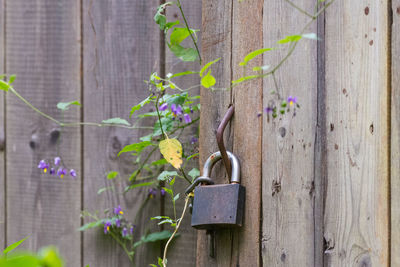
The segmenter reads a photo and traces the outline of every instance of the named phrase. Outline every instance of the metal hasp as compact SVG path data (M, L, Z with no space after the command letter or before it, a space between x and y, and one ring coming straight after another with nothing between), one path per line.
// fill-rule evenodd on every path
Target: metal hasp
M233 153L226 151L232 167L232 171L231 184L203 185L195 187L193 205L192 221L191 225L197 229L204 229L211 230L215 229L237 227L242 225L244 212L245 198L245 187L239 184L240 182L240 166L239 161ZM212 168L217 161L221 159L221 152L216 152L208 158L203 168L203 176L198 178L209 178L211 174Z
M231 178L231 171L232 167L228 158L227 152L225 146L223 136L225 129L228 123L231 119L234 113L234 106L235 105L231 104L228 109L228 110L224 116L217 130L216 137L218 147L221 153L222 159L229 178Z

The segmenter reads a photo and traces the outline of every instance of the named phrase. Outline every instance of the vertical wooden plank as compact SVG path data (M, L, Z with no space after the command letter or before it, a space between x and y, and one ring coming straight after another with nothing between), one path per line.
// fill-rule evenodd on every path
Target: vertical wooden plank
M17 98L7 93L6 120L6 131L7 221L7 242L11 243L29 235L29 238L22 247L36 250L45 245L53 244L57 246L65 259L67 266L77 266L81 265L80 250L80 235L77 230L80 225L81 187L80 158L80 132L78 128L64 129L59 140L59 154L57 150L57 131L61 130L51 122L35 113ZM33 1L14 0L6 2L6 55L6 72L17 74L15 88L34 105L61 120L61 113L55 108L59 101L80 100L80 5L78 0L61 1ZM62 178L41 173L37 166L41 159L52 159L56 156L61 156L68 167L77 169L78 179ZM65 113L65 120L79 122L80 116L78 109L72 109Z
M327 119L325 127L331 130L327 133L327 153L328 173L325 218L325 240L329 246L325 253L325 261L328 266L389 266L389 209L388 205L389 169L389 123L388 50L388 1L344 1L340 0L335 2L326 12L326 65Z
M100 121L107 118L118 117L128 119L130 108L148 96L147 88L143 81L148 79L152 71L158 71L160 49L159 30L153 19L158 1L135 1L123 0L103 1L85 0L83 5L84 41L84 121ZM110 186L111 182L105 178L105 174L110 171L119 171L123 180L127 180L129 176L133 171L132 159L128 154L117 158L117 153L126 145L137 141L146 132L116 128L110 128L104 129L85 127L84 132L84 160L85 164L84 201L84 209L91 211L100 211L120 205L124 209L126 218L132 221L142 202L147 196L148 192L146 188L122 194L124 188L126 184L122 181L118 183L115 192L107 191L98 196L97 192L99 188ZM111 242L111 238L99 230L84 232L84 263L93 266L129 266L129 261L126 255L116 242ZM156 230L156 223L148 223L151 216L159 215L160 209L158 197L149 203L140 215L135 232L135 238L139 238L146 230ZM160 247L145 246L136 251L136 266L146 266L157 261L157 257L160 253Z
M212 67L213 74L217 79L216 87L221 88L229 86L231 78L231 45L232 35L231 30L232 16L232 0L219 1L209 0L203 0L202 5L202 57L204 64L221 56L221 60ZM209 89L201 88L200 96L201 94L200 138L199 142L200 156L200 166L202 166L211 153L218 151L215 134L220 122L226 111L229 105L231 97L231 91L221 91L211 92ZM217 233L216 240L216 258L214 259L209 257L209 252L207 238L205 231L198 231L197 254L197 266L229 266L231 258L231 235L230 231L224 231ZM217 183L226 183L225 172L221 163L213 169L213 177ZM232 151L232 138L231 126L227 126L225 133L225 144L228 150Z
M398 226L400 225L400 78L398 74L400 70L400 34L399 30L400 24L400 0L393 0L392 3L393 16L392 33L391 31L392 41L391 47L392 51L391 56L392 68L391 77L392 81L391 108L391 183L391 234L390 238L391 244L391 266L400 266L400 254L398 253L400 250L400 230Z
M293 118L293 110L289 113L276 119L272 119L268 122L265 113L263 120L263 190L262 204L263 208L262 247L263 266L314 266L314 222L315 180L320 178L314 176L314 151L317 117L317 42L309 40L300 40L295 51L288 60L275 74L280 94L284 99L291 95L296 96L301 107ZM286 1L266 1L264 5L264 47L276 47L276 41L287 35L299 34L311 19L290 6ZM288 46L280 45L283 48L264 55L264 65L275 66L288 52ZM264 107L266 107L274 97L270 92L276 88L272 76L264 79ZM313 12L315 2L302 0L296 1L296 5L309 12ZM316 20L305 32L317 32Z
M262 132L263 118L257 115L262 112L263 98L263 83L262 79L257 79L252 81L244 83L232 89L233 101L235 108L235 112L233 124L233 153L239 157L241 166L241 184L246 187L245 214L243 226L234 233L232 243L233 248L231 262L229 266L261 266L260 260L261 258L260 252L261 208L261 183L262 153ZM232 28L232 58L233 80L237 79L243 76L243 67L238 65L248 53L263 47L263 0L254 0L250 1L233 1ZM248 68L248 72L254 66L262 66L262 56L254 59ZM229 243L225 245L229 248Z
M191 225L190 214L186 214L179 230L181 237L175 240L170 247L168 254L168 266L192 267L196 257L196 243L197 231ZM202 0L180 0L181 4L190 27L194 29L201 29L201 20ZM198 62L183 62L172 54L165 44L166 57L165 66L165 73L177 73L189 70L196 71L201 68ZM186 154L190 153L198 144L191 144L191 138L197 134L199 126L195 125L186 129L184 134L180 138L184 146L184 150ZM182 211L184 203L184 192L188 185L186 181L182 179L175 183L174 188L174 192L180 192L181 197L176 206L178 214ZM180 87L185 88L200 84L200 80L198 75L193 75L177 80ZM182 25L178 27L184 27L184 21L180 14L179 9L175 7L167 9L167 13L168 21L174 21L179 19ZM171 202L168 197L165 200L165 214L171 216L173 213L173 207ZM199 168L198 163L194 160L186 166L187 171L193 168ZM191 96L200 94L200 90L197 88L188 92ZM197 33L199 49L201 49L201 33ZM192 40L185 40L185 45L193 47Z
M1 94L0 99L0 248L5 246L6 227L5 220L6 222L5 213L5 207L6 203L5 192L5 184L4 161L4 147L5 143L4 128L5 124L4 123L4 94ZM5 30L4 27L5 17L4 8L5 2L4 0L0 0L0 61L0 74L4 73L4 34Z

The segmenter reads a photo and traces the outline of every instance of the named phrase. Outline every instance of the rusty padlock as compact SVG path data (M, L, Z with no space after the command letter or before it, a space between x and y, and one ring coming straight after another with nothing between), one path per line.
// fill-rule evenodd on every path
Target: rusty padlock
M193 184L192 188L188 187L188 191L193 190L193 186L195 186L193 203L191 226L195 228L211 230L222 228L227 228L241 226L243 221L245 198L245 187L240 184L240 166L239 161L233 153L227 151L232 166L231 183L229 184L214 184L210 176L214 164L221 159L221 153L219 152L213 153L206 161L203 168L203 176L197 178ZM205 182L208 185L195 185Z

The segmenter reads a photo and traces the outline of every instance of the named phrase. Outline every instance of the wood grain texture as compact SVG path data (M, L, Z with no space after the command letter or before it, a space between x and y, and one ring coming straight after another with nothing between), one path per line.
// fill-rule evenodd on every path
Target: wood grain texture
M327 135L327 156L328 172L325 217L325 238L328 248L325 252L325 265L330 266L389 266L389 208L388 204L389 170L389 121L388 54L388 2L382 1L363 2L359 1L340 1L335 2L326 12L326 65L327 119L325 127L330 129Z
M392 42L391 46L392 52L391 56L392 66L392 71L391 76L392 80L391 109L391 195L391 234L390 238L391 244L391 266L400 266L400 254L398 253L400 250L400 230L398 226L400 225L400 78L398 74L400 70L400 10L400 0L394 0L392 3L393 16L392 33Z
M207 0L203 0L202 5L202 57L204 64L221 57L220 61L212 67L212 72L217 80L215 87L220 88L229 87L231 78L231 45L232 35L231 30L232 16L232 1L226 0L221 1ZM221 91L211 92L209 89L201 88L200 96L201 95L200 138L199 142L200 152L200 166L202 166L208 157L218 149L216 142L216 131L222 118L225 114L228 108L231 98L231 91ZM197 266L230 266L231 252L232 236L230 230L218 232L216 236L216 258L209 258L209 252L207 238L205 231L198 231L197 250ZM224 183L227 181L224 168L222 164L217 164L213 170L213 177L217 183ZM228 151L232 151L233 147L233 133L229 124L225 131L225 145Z
M263 118L258 115L262 112L263 100L263 83L262 79L257 79L252 81L244 83L232 89L233 101L235 108L235 112L233 124L233 153L238 156L241 166L241 184L246 187L246 192L244 222L242 227L233 233L232 247L233 246L230 266L261 266L260 258L261 202L261 190L262 178L261 174L262 164L262 132ZM254 0L250 1L233 1L232 34L232 60L233 80L240 78L243 74L243 67L238 65L248 53L263 47L263 0ZM262 55L253 60L247 70L250 72L252 66L262 66ZM229 243L225 246L229 247Z
M64 129L59 144L59 153L57 149L57 138L52 137L59 128L48 120L39 116L13 95L7 93L6 118L7 129L6 133L7 197L7 243L12 243L25 237L30 237L21 247L37 251L40 247L52 244L57 246L65 259L67 266L77 266L81 264L80 251L81 247L80 234L77 230L80 225L81 188L80 151L80 133L79 128ZM8 73L18 74L14 87L35 106L59 119L61 115L55 105L61 101L80 100L80 4L77 0L59 1L32 1L14 0L6 2L6 69ZM60 156L68 167L76 169L79 177L75 180L68 177L64 179L41 173L37 166L41 159L53 160L54 156ZM78 109L72 109L65 113L65 121L79 121L80 117Z
M181 236L172 243L168 253L168 266L192 267L196 257L196 249L197 231L191 225L190 213L188 211L179 229ZM182 0L180 1L189 25L193 29L201 29L202 0ZM200 68L199 62L183 62L172 54L165 44L166 57L165 64L165 73L177 73L189 70L198 71ZM198 124L192 127L186 128L180 139L183 143L185 155L190 155L196 152L199 143L191 144L191 138L198 135ZM184 192L188 185L185 180L181 179L176 181L174 188L175 193L180 192L180 199L175 203L178 215L182 211L184 203ZM178 85L185 89L192 86L200 84L200 79L198 75L190 75L181 79L176 79ZM169 22L179 19L181 23L180 27L184 27L184 21L180 14L179 9L175 7L167 9L166 14ZM166 215L171 216L173 212L172 202L166 196L164 209ZM186 170L189 171L193 168L199 168L198 161L195 157L191 162L186 165ZM182 43L186 47L194 47L191 39L189 38ZM198 95L200 91L199 87L189 91L190 96ZM199 49L201 48L200 43L201 37L201 33L197 33ZM197 111L195 114L191 115L192 119L196 118L199 115Z
M264 266L314 266L314 224L315 180L320 178L314 176L314 151L317 117L317 42L310 40L301 40L298 44L295 51L275 74L280 94L284 100L289 96L297 96L301 109L297 110L295 118L293 114L293 106L290 113L273 120L270 114L269 122L265 111L263 115L263 134L262 157L263 161L262 214L263 223L262 230L262 258ZM311 19L292 7L285 1L266 1L264 5L264 47L273 47L277 45L276 41L287 35L298 34ZM280 49L264 54L264 65L275 66L288 52L288 46L280 45ZM263 90L264 107L267 107L271 100L277 98L270 92L275 89L273 77L269 76L264 81ZM313 13L314 3L309 0L296 1L296 5L309 12ZM316 20L305 32L317 32ZM276 105L281 105L277 100Z
M149 78L152 71L158 71L160 51L159 29L152 19L157 5L157 1L133 1L125 0L103 1L85 0L83 8L84 40L84 121L100 121L107 118L118 117L128 119L130 108L148 96L147 86L143 81ZM127 155L117 157L117 153L126 145L138 141L139 136L148 135L148 132L113 128L104 129L85 127L84 132L84 162L85 168L84 197L84 209L91 211L100 211L120 205L124 209L127 220L132 221L142 202L147 197L148 188L138 189L122 194L126 181L134 169L131 156ZM105 236L100 229L89 231L84 233L84 263L93 266L129 266L129 261L126 255L116 242L111 242L111 237ZM158 230L155 221L149 222L150 217L161 214L158 197L149 203L138 217L137 225L134 236L137 239L148 230ZM150 263L155 263L160 252L160 246L141 246L136 252L135 266L146 266ZM106 174L110 171L119 171L121 175L117 181L115 191L107 191L98 196L97 192L100 188L112 185L112 181L107 181Z
M6 222L5 205L6 207L5 188L5 183L4 160L5 133L4 110L4 94L1 94L0 97L0 249L5 247L6 227L5 220ZM5 14L4 12L5 0L0 0L0 61L0 74L3 74L5 72L4 67L4 31Z

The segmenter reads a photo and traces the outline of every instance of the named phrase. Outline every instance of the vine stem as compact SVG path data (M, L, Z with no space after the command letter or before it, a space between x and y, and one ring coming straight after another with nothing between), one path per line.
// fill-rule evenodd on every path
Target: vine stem
M108 127L116 127L130 129L153 129L153 127L139 126L131 126L116 124L99 123L91 122L69 122L71 123L62 122L45 113L37 108L33 105L26 99L19 94L14 88L10 86L8 90L16 96L30 108L43 117L53 122L62 127L70 127L87 126Z
M313 18L313 15L310 14L306 11L295 4L291 1L289 0L285 0L286 2L299 11L305 15L311 18Z
M187 29L194 44L198 55L199 57L199 62L201 66L202 62L202 61L199 49L192 33L189 26L184 13L182 7L180 0L177 0L177 5L180 10L181 14L183 18Z
M193 197L193 193L191 193L186 196L185 204L182 213L181 218L180 216L179 221L173 233L166 243L164 250L163 259L162 264L163 262L163 267L166 267L167 265L166 260L167 262L167 257L166 259L168 247L170 243L176 234L180 226L185 214L189 201L190 197Z

